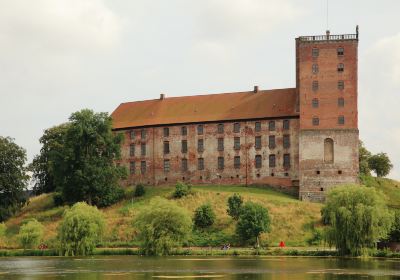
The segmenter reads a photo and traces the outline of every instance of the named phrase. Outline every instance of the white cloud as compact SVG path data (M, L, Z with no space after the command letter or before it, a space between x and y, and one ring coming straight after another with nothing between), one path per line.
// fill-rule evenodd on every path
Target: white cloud
M393 36L382 38L364 52L361 57L362 64L360 68L360 88L359 92L360 98L360 124L361 136L374 153L382 151L388 153L395 167L389 177L400 179L400 139L400 100L399 96L400 92L400 33Z

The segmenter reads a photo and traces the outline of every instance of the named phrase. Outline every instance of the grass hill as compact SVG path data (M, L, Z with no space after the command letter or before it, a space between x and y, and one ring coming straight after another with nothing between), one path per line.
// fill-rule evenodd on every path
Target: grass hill
M184 207L192 213L199 206L205 203L210 203L217 216L216 223L209 229L205 231L195 230L188 245L195 246L219 246L224 243L228 242L232 243L236 224L226 212L228 197L235 193L239 193L245 200L259 203L268 208L272 221L272 228L271 232L262 236L262 242L271 246L277 246L282 239L289 246L306 246L306 241L312 234L310 225L319 223L322 204L306 202L302 202L291 196L265 188L238 186L208 186L194 186L192 195L178 199L174 199L178 205ZM173 186L163 186L161 187L146 187L146 194L138 199L133 197L134 187L127 191L126 199L110 207L102 209L107 223L106 231L102 246L112 246L133 246L137 245L134 240L136 232L132 222L139 211L155 196L161 196L172 200ZM35 218L45 226L45 240L50 246L54 243L57 232L57 227L67 206L54 206L53 194L44 194L31 199L29 204L23 208L19 214L6 222L7 227L6 242L0 246L17 247L16 235L22 223L28 219ZM400 182L388 179L366 177L361 179L365 185L382 190L386 195L389 205L394 208L400 208Z

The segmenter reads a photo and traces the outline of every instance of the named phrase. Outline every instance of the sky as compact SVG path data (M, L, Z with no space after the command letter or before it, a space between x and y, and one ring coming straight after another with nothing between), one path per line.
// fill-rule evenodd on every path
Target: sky
M112 0L0 0L0 135L14 138L15 142L26 149L29 162L40 150L39 139L45 129L67 121L72 112L87 108L100 112L111 112L122 102L157 98L163 92L167 97L252 90L254 84L263 89L295 87L295 38L299 36L324 34L327 28L334 34L354 33L356 24L360 25L359 58L359 120L360 138L372 153L387 152L395 167L388 177L400 179L400 19L400 0L330 0L328 6L326 0Z

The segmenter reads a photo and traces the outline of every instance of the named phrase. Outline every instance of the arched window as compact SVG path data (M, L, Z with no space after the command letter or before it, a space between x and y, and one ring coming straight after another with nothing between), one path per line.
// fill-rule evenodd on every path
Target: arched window
M334 144L333 139L329 138L326 138L324 141L324 162L327 163L333 163L334 161Z

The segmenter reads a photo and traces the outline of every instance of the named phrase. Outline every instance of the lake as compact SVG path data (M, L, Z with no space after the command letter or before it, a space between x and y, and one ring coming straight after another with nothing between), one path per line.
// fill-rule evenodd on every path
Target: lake
M28 257L0 258L0 279L9 279L13 280L22 279L26 280L41 279L46 279L50 280L59 279L67 280L76 279L84 280L89 279L214 279L286 279L290 280L305 279L400 279L400 260L392 259L345 259L323 258L287 257L198 257L197 256L157 257L123 256L95 256L82 258L44 257Z

